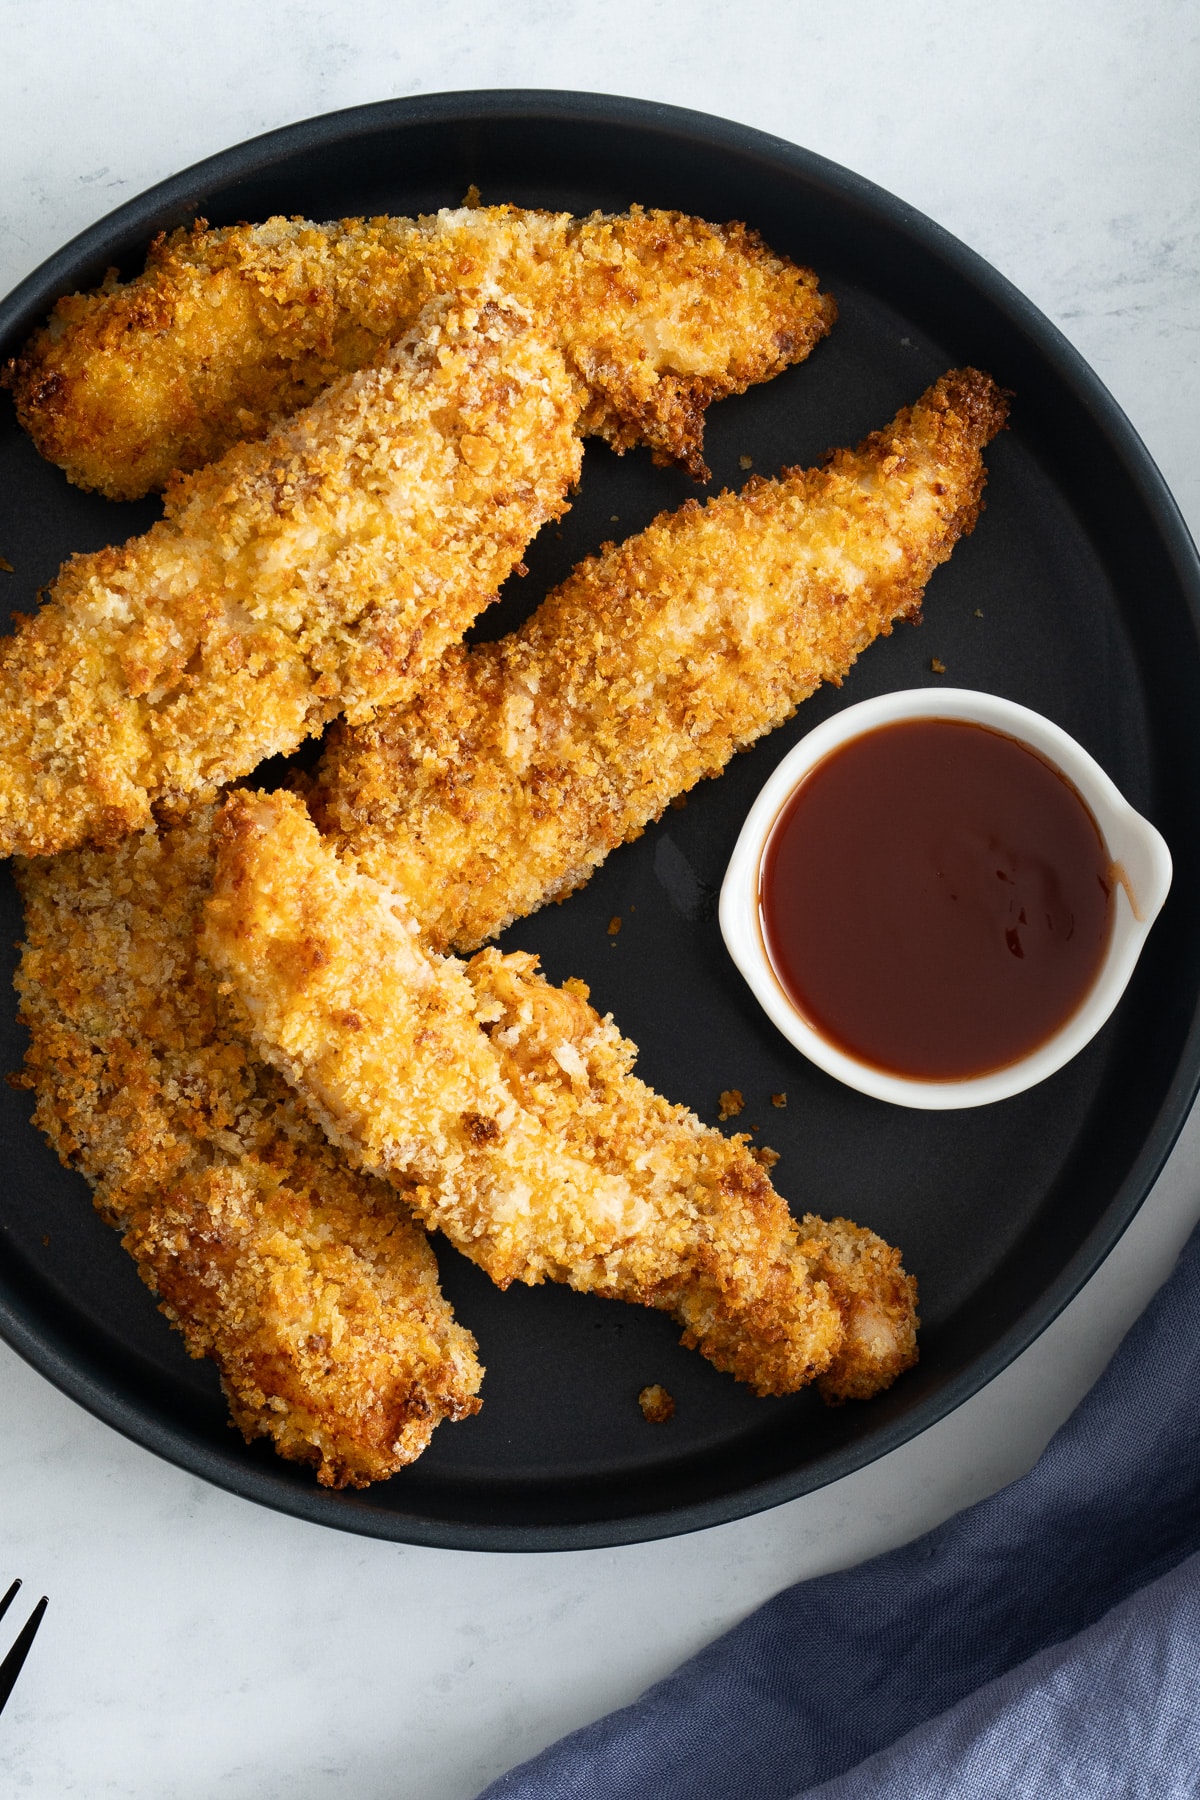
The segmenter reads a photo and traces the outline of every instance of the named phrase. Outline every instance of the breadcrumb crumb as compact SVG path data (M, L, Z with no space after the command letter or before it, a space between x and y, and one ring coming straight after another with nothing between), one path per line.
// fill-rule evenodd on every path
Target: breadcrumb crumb
M638 1403L644 1418L650 1423L663 1423L669 1420L675 1412L675 1401L669 1392L659 1384L650 1384L642 1389L638 1396Z

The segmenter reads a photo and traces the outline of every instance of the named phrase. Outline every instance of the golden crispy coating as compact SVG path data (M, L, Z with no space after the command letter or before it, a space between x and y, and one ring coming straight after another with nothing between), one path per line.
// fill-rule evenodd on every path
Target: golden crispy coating
M4 374L22 422L42 452L78 484L118 498L134 498L216 458L236 441L262 436L277 418L307 404L336 376L364 367L411 326L431 296L448 291L474 295L494 283L554 323L557 340L589 394L583 429L603 435L618 451L639 440L700 474L703 406L799 362L830 328L837 310L809 272L775 256L742 225L713 226L680 214L634 209L624 217L587 219L501 207L448 210L415 220L385 217L320 225L281 218L216 231L196 226L155 241L144 274L123 285L113 271L97 293L67 296Z
M836 1348L817 1385L826 1399L871 1398L916 1361L916 1284L901 1268L899 1252L872 1233L843 1220L824 1221L809 1214L796 1226L751 1150L748 1135L726 1138L631 1075L636 1049L589 1005L587 985L573 980L556 989L538 973L534 956L485 949L466 966L506 1081L521 1103L552 1127L562 1145L625 1182L653 1209L652 1241L626 1249L613 1279L597 1274L595 1291L668 1310L687 1327L683 1341L764 1394L788 1392L798 1385L791 1319L813 1281L827 1288L841 1319Z
M816 1384L826 1401L834 1405L850 1399L867 1399L884 1389L917 1361L917 1283L903 1269L899 1252L876 1235L841 1217L828 1221L809 1214L800 1221L799 1230L817 1272L828 1284L842 1315L844 1335L835 1356Z
M763 1393L791 1392L827 1368L845 1335L841 1314L824 1283L814 1278L790 1214L746 1149L661 1099L629 1073L634 1051L589 1005L579 984L557 991L536 974L534 958L485 952L469 966L425 950L413 922L384 887L338 860L292 795L234 794L219 817L216 874L201 941L206 958L232 984L257 1048L293 1081L333 1139L367 1170L413 1182L412 1205L500 1283L553 1281L666 1310L684 1324L686 1342Z
M673 797L721 770L734 752L784 721L822 681L840 682L862 649L900 617L917 611L929 576L976 521L985 474L980 451L1005 420L1005 402L989 376L966 370L949 374L856 451L838 451L823 469L792 472L659 518L646 531L586 562L552 593L523 628L496 643L448 652L439 673L407 708L389 709L364 726L334 728L311 798L315 818L371 875L401 893L433 947L474 948L512 921L579 886L615 845L638 834Z
M277 1076L245 1048L217 1000L213 977L193 946L196 924L211 875L210 808L171 830L128 841L111 858L83 852L24 867L29 937L20 974L39 1121L61 1153L98 1183L97 1204L126 1231L126 1242L193 1352L218 1362L236 1419L248 1436L267 1432L285 1454L318 1461L322 1481L366 1483L418 1455L438 1418L473 1411L479 1376L470 1339L449 1321L426 1249L378 1183L349 1169ZM794 1385L798 1365L810 1373L837 1344L817 1384L828 1400L869 1397L915 1361L916 1292L894 1249L848 1221L805 1218L797 1234L743 1140L727 1141L632 1078L632 1049L592 1012L580 983L553 990L526 958L484 953L466 971L507 1087L533 1099L538 1116L572 1154L652 1203L661 1224L650 1260L636 1243L611 1275L606 1262L575 1270L575 1282L671 1309L711 1357L768 1392ZM791 1325L771 1316L825 1286L838 1312L840 1332L822 1311L797 1357ZM754 1330L744 1330L746 1244L760 1290ZM566 666L549 619L540 637L545 666ZM416 896L436 917L436 894L427 884Z
M65 1162L80 1169L94 1187L97 1207L116 1227L192 1353L215 1361L236 1421L248 1439L265 1434L286 1457L314 1463L324 1485L362 1485L391 1474L420 1454L440 1418L459 1419L477 1410L481 1372L472 1336L455 1323L440 1293L429 1243L387 1186L349 1168L280 1078L251 1054L231 1027L213 977L195 950L199 910L211 880L211 808L165 832L146 831L109 852L82 850L18 866L28 929L17 983L30 1036L26 1082L37 1092L36 1120Z
M493 597L540 525L562 513L581 461L576 426L580 397L558 352L521 308L502 299L460 312L433 301L416 330L365 372L344 377L265 443L236 446L219 462L180 483L160 524L122 548L76 557L64 565L46 605L0 645L0 853L45 854L85 840L111 842L147 821L152 801L207 796L272 753L289 751L342 710L362 720L379 704L408 699L436 659Z

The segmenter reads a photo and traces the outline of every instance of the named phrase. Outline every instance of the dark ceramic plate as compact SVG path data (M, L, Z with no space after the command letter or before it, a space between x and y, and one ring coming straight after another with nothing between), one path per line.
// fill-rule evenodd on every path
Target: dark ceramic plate
M694 1529L768 1507L849 1473L921 1432L992 1378L1053 1319L1103 1259L1146 1195L1182 1124L1198 1082L1200 965L1200 587L1196 556L1169 495L1129 424L1068 343L989 266L903 203L792 145L705 116L613 98L536 92L461 94L384 103L300 124L219 155L119 209L31 275L0 310L4 355L13 352L59 294L96 281L110 263L136 272L152 234L202 214L216 224L294 212L317 218L456 205L473 182L486 198L581 211L641 203L752 223L778 249L814 266L840 302L840 324L807 364L711 413L707 440L716 483L739 483L743 454L766 473L856 441L953 364L976 363L1014 391L1011 430L991 449L987 513L929 587L924 622L872 647L843 690L820 693L795 719L607 862L584 891L513 929L506 942L538 950L552 979L578 974L640 1047L643 1077L713 1122L720 1090L738 1086L748 1102L739 1124L781 1151L778 1185L799 1208L847 1214L900 1245L922 1291L922 1364L876 1402L828 1411L811 1395L763 1402L679 1347L667 1318L552 1287L501 1294L470 1263L439 1247L446 1291L487 1361L486 1406L474 1421L441 1428L418 1465L363 1494L334 1494L231 1431L213 1368L187 1359L119 1245L28 1123L28 1097L0 1086L5 1167L0 1254L0 1329L18 1351L75 1399L143 1445L236 1493L313 1521L387 1538L480 1549L544 1549L625 1542ZM1078 738L1165 834L1175 856L1174 889L1116 1018L1076 1061L1038 1089L993 1108L939 1115L896 1110L840 1087L802 1060L767 1024L722 948L713 905L724 867L753 794L799 735L840 706L889 689L934 683L933 657L954 684L993 690L1046 713ZM152 522L155 503L115 506L77 491L35 454L5 411L0 442L9 605L27 608L66 554L120 539ZM581 494L563 525L533 545L529 574L483 622L488 635L509 628L583 554L635 530L694 491L687 477L589 446ZM635 1397L651 1381L665 1384L678 1403L669 1425L647 1425ZM3 944L20 936L19 906L3 875ZM7 1008L1 1069L19 1066L22 1037Z

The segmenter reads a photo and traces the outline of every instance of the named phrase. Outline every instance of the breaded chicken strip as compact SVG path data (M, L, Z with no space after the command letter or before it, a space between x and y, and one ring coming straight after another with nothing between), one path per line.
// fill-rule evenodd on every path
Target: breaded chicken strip
M683 1343L720 1342L726 1367L762 1391L789 1391L763 1383L773 1359L756 1334L747 1333L740 1310L723 1306L727 1268L748 1255L761 1264L768 1240L773 1244L781 1310L793 1280L785 1267L801 1257L810 1274L827 1287L841 1318L844 1333L817 1386L827 1402L870 1398L917 1361L916 1282L903 1271L899 1250L847 1220L803 1216L796 1229L783 1225L781 1202L742 1135L730 1139L703 1125L684 1107L669 1103L630 1073L637 1050L588 1004L588 987L579 981L554 987L537 970L535 957L484 950L466 965L508 1086L567 1146L646 1195L655 1212L654 1299L629 1289L625 1264L616 1287L597 1282L598 1291L670 1309L687 1327ZM714 1210L708 1198L714 1192L724 1197ZM747 1208L756 1228L746 1230Z
M799 362L832 325L836 310L811 273L775 256L742 225L713 226L681 214L634 209L622 218L583 218L502 207L452 209L415 220L384 217L319 225L282 218L215 231L198 224L155 241L144 274L123 285L113 271L97 293L67 296L3 376L38 449L78 484L117 498L133 498L217 457L235 441L262 436L277 418L309 403L334 377L364 367L411 327L430 296L449 291L476 295L494 283L544 317L589 396L583 429L603 435L618 451L639 440L700 474L703 406Z
M823 681L841 682L860 652L897 619L918 611L928 578L977 519L985 474L980 451L1005 422L1005 400L990 377L969 369L950 373L855 451L837 451L822 469L792 471L659 518L646 531L582 564L516 632L494 644L450 651L410 707L384 710L366 725L334 728L311 796L314 817L368 872L403 897L433 948L473 949L515 919L579 887L615 845L638 834L674 797L721 770L734 753L779 724Z
M235 1419L248 1439L267 1435L285 1457L314 1463L325 1486L363 1485L392 1474L420 1454L440 1419L459 1419L477 1410L481 1374L472 1337L451 1318L425 1233L411 1221L392 1188L350 1169L278 1076L249 1052L229 1024L214 978L196 952L198 915L212 876L211 809L201 809L173 829L133 836L111 852L83 850L19 865L28 932L17 981L31 1041L25 1082L37 1092L35 1119L66 1164L79 1168L93 1186L97 1208L116 1228L192 1354L215 1361Z
M417 329L367 371L341 379L266 442L237 447L174 490L165 519L128 545L74 558L64 566L43 608L0 645L0 853L45 854L85 841L111 842L148 821L152 802L204 797L274 753L290 751L341 711L365 720L377 705L408 700L437 659L495 594L541 524L561 514L580 467L579 392L558 351L522 308L499 298L463 312L433 301Z
M592 1010L579 983L557 992L536 974L535 959L486 951L469 966L424 949L415 923L384 887L335 857L294 795L233 794L218 819L218 855L201 947L210 964L231 983L253 1042L297 1087L333 1140L367 1171L411 1183L415 1211L503 1285L547 1280L668 1311L686 1328L684 1341L764 1395L791 1392L830 1368L846 1336L842 1312L813 1265L790 1214L748 1151L659 1097L630 1073L635 1050Z

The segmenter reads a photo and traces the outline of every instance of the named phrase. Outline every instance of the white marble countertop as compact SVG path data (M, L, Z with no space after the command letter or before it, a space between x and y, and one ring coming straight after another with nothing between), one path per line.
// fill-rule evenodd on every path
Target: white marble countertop
M1002 1377L923 1438L841 1483L764 1515L690 1537L612 1551L509 1557L387 1546L278 1517L185 1476L101 1426L0 1346L0 1586L14 1573L53 1601L33 1655L0 1725L5 1791L41 1800L118 1795L128 1800L468 1799L486 1780L564 1731L625 1700L784 1584L897 1544L1026 1469L1165 1273L1200 1209L1200 1126L1194 1118L1154 1193L1109 1261L1057 1323ZM829 10L795 0L430 0L420 9L374 0L334 8L318 0L179 0L169 9L145 0L0 0L0 291L75 232L159 178L247 136L316 113L393 95L477 87L558 87L640 95L717 113L795 140L864 174L922 209L995 263L1068 334L1128 411L1197 531L1200 491L1194 420L1200 410L1200 183L1197 174L1200 15L1184 0L1074 0L908 1Z

